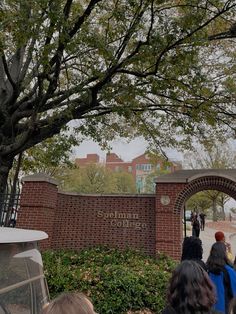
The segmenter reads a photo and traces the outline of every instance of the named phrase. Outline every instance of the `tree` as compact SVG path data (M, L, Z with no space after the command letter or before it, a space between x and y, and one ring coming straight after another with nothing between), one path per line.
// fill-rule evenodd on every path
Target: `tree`
M115 172L112 174L115 181L115 192L118 193L123 194L127 194L136 193L136 188L135 181L132 175L132 174L122 171L120 172Z
M145 189L144 187L145 193L155 193L156 185L155 180L158 176L163 175L171 172L165 169L159 169L161 170L156 170L147 175L146 179L145 180Z
M202 192L198 192L200 193L197 193L187 200L186 205L187 210L194 211L198 213L202 212L206 213L209 208L210 208L211 204L211 202L209 198Z
M204 124L217 127L223 124L235 128L234 116L231 105L219 106L221 99L225 103L227 95L222 95L222 82L214 85L214 81L201 67L200 47L204 44L207 48L207 40L218 39L212 30L216 24L221 33L231 29L236 6L235 1L155 0L124 1L86 0L82 1L72 0L3 0L0 5L1 32L0 37L0 194L4 193L8 176L15 156L60 132L60 130L72 120L78 120L77 129L81 133L92 137L102 143L117 134L124 136L131 134L140 134L153 139L158 147L165 144L174 145L174 132L191 136L198 132L204 133ZM234 38L234 31L229 34Z
M85 167L68 170L63 175L58 177L62 183L62 188L66 190L81 193L99 193L103 194L105 193L109 194L120 193L135 193L135 183L132 175L124 172L113 173L110 169L106 169L103 165L94 164L90 164Z
M73 167L71 160L73 146L78 143L72 135L64 134L61 135L59 134L40 143L29 149L24 152L21 162L21 172L25 175L42 172L47 174L51 176L55 176L65 168L69 167Z
M236 166L236 155L234 150L231 146L227 141L221 142L223 141L212 136L207 139L201 139L200 142L196 146L194 151L185 154L185 162L187 166L193 169L223 169L232 168ZM204 196L210 200L212 204L213 218L214 221L217 221L218 217L218 210L217 205L219 205L221 213L220 214L221 218L225 219L225 212L224 207L227 202L230 198L228 195L219 191L211 190L206 191L202 192Z

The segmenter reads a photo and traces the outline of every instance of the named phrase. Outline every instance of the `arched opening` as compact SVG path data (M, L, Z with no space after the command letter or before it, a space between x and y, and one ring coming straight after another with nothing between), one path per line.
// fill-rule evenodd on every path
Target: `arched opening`
M205 261L209 255L210 250L211 246L215 241L214 234L216 230L220 230L224 232L227 237L232 236L231 232L235 232L231 226L231 221L229 221L229 212L224 210L223 213L218 210L219 206L216 202L217 202L217 195L223 195L218 193L221 192L230 197L235 199L235 183L230 180L230 179L213 177L205 177L203 181L203 178L196 179L189 184L180 194L178 199L176 201L180 207L180 202L183 202L182 208L184 209L185 213L182 213L185 217L183 221L183 236L188 236L193 235L192 229L191 222L186 220L186 212L189 214L190 210L191 211L199 215L201 213L206 215L207 219L206 227L202 231L200 228L200 233L199 237L202 241L204 254L203 256ZM191 203L192 207L187 205L190 200L195 196L204 191L208 191L208 196L212 199L208 199L208 203L204 209L204 202L202 197L203 204L199 208L193 207L193 203ZM215 209L211 208L216 205ZM226 240L231 241L231 239L229 238ZM193 191L197 191L194 194ZM206 212L206 208L209 210Z
M183 227L182 220L185 203L189 198L200 191L209 190L216 190L225 193L235 200L236 200L236 169L228 169L226 170L181 170L173 174L162 176L157 179L156 210L157 213L156 218L156 242L157 240L156 249L158 251L162 251L179 260L181 253L181 248L183 237ZM168 199L169 197L169 202L164 203L163 200Z
M206 190L216 190L224 193L236 200L236 186L235 182L227 178L221 177L210 176L208 177L202 177L194 180L189 183L183 190L179 195L177 199L174 207L174 211L178 213L182 211L185 203L191 196L201 191Z

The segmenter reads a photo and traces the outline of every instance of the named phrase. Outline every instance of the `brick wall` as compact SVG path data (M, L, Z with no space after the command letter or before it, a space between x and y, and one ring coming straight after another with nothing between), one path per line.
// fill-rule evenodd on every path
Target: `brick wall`
M57 201L57 185L55 181L51 178L44 175L37 175L24 178L23 184L20 202L20 210L18 216L17 223L17 227L28 229L32 229L45 231L49 235L48 239L41 242L40 245L42 249L47 249L45 248L51 247L51 242L53 238L54 221L55 217L55 212Z
M181 249L183 237L182 216L181 207L178 212L175 210L176 202L180 192L184 190L186 184L180 183L159 183L157 187L156 196L156 250L167 254L178 260L181 256Z
M79 249L92 246L103 245L107 245L113 247L118 247L123 249L129 247L142 250L147 253L153 255L155 254L155 196L114 196L82 195L75 195L59 193L58 197L56 213L54 223L54 231L52 243L52 248L68 248Z
M41 248L45 249L49 248L53 248L57 249L61 248L80 249L93 246L102 245L107 245L123 249L127 247L141 250L150 255L155 255L156 245L155 210L155 195L119 195L115 196L87 195L81 195L58 192L56 184L49 179L37 176L24 178L21 200L20 209L17 222L17 227L31 229L43 230L49 234L49 240L42 241Z
M60 248L79 249L100 245L106 245L123 249L127 247L141 250L150 255L154 255L158 252L166 253L176 259L180 259L183 234L182 217L182 208L188 194L192 193L192 188L188 190L188 185L183 183L161 183L157 184L157 188L156 195L81 195L74 193L70 193L58 192L56 183L50 177L36 176L31 176L24 179L19 213L17 223L17 227L42 230L48 233L49 239L42 242L42 249L51 248L58 249Z

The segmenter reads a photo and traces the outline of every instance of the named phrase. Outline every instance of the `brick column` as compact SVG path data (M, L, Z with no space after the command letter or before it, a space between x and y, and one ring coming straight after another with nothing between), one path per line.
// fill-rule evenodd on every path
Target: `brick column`
M180 210L175 210L175 206L176 200L179 194L186 185L182 183L157 183L156 190L156 252L164 253L168 255L177 260L179 260L181 256L181 248L183 237L182 214Z
M31 229L44 231L48 234L49 238L41 242L40 247L43 249L47 249L51 247L51 243L53 234L53 230L55 215L57 200L57 195L58 191L57 186L57 182L50 177L44 174L35 174L37 175L28 176L22 179L23 185L20 202L20 208L17 219L17 223L16 227L19 228Z

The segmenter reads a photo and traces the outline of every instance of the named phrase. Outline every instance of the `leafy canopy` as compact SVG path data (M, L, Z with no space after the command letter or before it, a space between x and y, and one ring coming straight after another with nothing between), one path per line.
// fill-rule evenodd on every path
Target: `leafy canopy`
M135 193L136 191L135 181L131 174L123 172L113 172L109 169L105 168L105 166L100 164L90 164L84 167L80 167L73 169L68 168L64 170L62 174L58 176L59 181L63 183L61 185L64 190L71 191L81 193L102 193L100 194L109 193Z
M154 141L157 147L176 145L176 141L185 141L194 134L202 134L208 131L205 125L216 127L225 126L224 131L230 128L235 130L234 112L232 100L235 88L234 81L227 78L226 71L218 80L218 73L222 74L222 67L217 68L211 56L215 54L208 46L208 40L216 39L215 32L226 33L234 37L233 29L236 1L156 0L113 0L109 1L101 0L3 0L0 5L1 32L0 37L0 166L0 171L7 175L14 157L21 152L60 132L62 128L72 120L77 120L76 127L79 132L102 143L118 134L122 136L135 136L141 134ZM207 54L207 69L202 67L203 57ZM235 56L228 53L230 60L234 60ZM227 70L232 74L232 68Z

